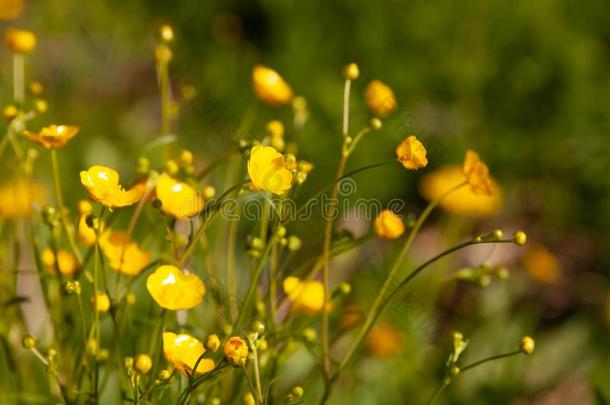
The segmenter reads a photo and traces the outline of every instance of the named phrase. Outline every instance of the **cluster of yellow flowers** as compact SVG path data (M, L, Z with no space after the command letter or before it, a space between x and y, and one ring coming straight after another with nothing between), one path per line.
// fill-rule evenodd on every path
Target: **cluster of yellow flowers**
M424 177L420 191L432 203L415 223L404 223L401 213L385 209L374 218L372 233L389 242L400 239L409 229L409 237L367 314L349 325L360 327L342 361L331 364L330 317L351 305L341 300L352 291L349 283L343 282L331 293L328 275L332 255L334 218L327 216L321 255L306 275L282 269L303 244L297 236L287 234L283 205L307 179L315 165L295 157L295 148L287 148L284 123L275 119L266 124L267 136L260 141L240 140L238 151L246 162L247 180L226 191L216 202L214 187L199 185L208 167L197 174L192 151L184 149L175 154L172 140L164 146L161 166L153 169L147 156L138 159L137 180L126 183L115 169L96 164L80 172L80 181L90 199L77 202L78 220L74 226L69 208L64 205L57 161L59 152L79 133L79 126L50 124L35 132L25 128L28 120L17 91L17 106L4 112L10 123L7 135L17 146L24 138L40 145L51 154L57 206L42 205L42 191L32 178L32 171L24 169L18 180L0 186L0 216L19 220L40 212L50 240L39 252L39 259L51 277L49 297L76 296L81 330L72 333L83 340L78 371L89 379L70 380L76 372L66 372L67 358L60 363L38 352L36 340L28 340L24 346L42 358L67 402L89 389L99 396L99 367L111 356L103 346L103 317L112 319L117 358L127 372L130 384L120 386L124 396L130 388L133 403L153 401L161 389L171 385L175 370L186 379L178 402L184 404L199 387L229 365L241 370L249 385L244 402L259 404L268 402L280 355L300 339L310 344L318 338L312 322L321 320L321 360L327 395L364 340L371 354L384 357L397 355L402 347L402 333L389 323L373 326L392 296L424 267L417 269L397 286L393 284L406 253L431 209L438 205L450 211L474 215L489 215L501 204L501 193L478 154L468 149L462 167L445 167ZM227 235L219 237L220 248L226 248L226 284L219 282L210 252L207 231L227 196L262 198L265 209L256 238L251 236L248 242L252 272L235 277L234 268L238 231L229 220ZM350 64L343 70L346 83L341 159L335 181L330 184L331 200L327 213L336 208L337 182L343 178L349 156L368 131L382 129L382 120L391 116L398 106L395 94L388 85L376 79L367 84L363 97L373 116L368 125L352 137L349 126L349 98L351 82L359 77L358 65ZM270 106L292 105L296 127L304 125L308 117L307 104L276 70L258 64L252 71L253 90L259 99ZM121 359L125 345L119 342L126 330L126 319L134 314L135 295L132 289L143 275L154 315L148 351ZM159 32L160 42L155 52L162 100L162 136L169 134L175 117L175 102L168 91L173 29L164 25ZM424 169L428 164L427 148L414 134L407 134L396 147L394 161L408 170ZM28 31L10 29L5 32L5 42L19 60L36 47L36 36ZM204 302L209 296L219 315L213 327L223 332L198 340L201 324L191 321L208 319L196 308ZM467 244L512 242L523 246L526 237L522 232L507 240L498 232L474 238ZM144 211L152 227L163 226L163 236L148 232L140 239L135 231ZM538 250L537 256L526 256L526 262L553 268L553 262ZM132 213L126 230L113 223L116 211ZM282 399L287 403L301 399L304 389L295 385ZM249 281L246 294L239 300L236 279ZM15 153L23 169L32 163L15 148ZM90 297L92 313L83 310L81 294ZM523 341L521 351L531 353L534 341ZM250 329L244 329L243 322L253 316L256 320ZM162 352L170 367L157 364ZM303 326L283 320L307 319ZM205 277L198 266L204 262L207 272ZM151 371L158 371L157 377L143 377ZM201 252L203 262L194 257L194 251ZM57 311L69 311L61 301ZM271 219L271 208L280 214ZM51 322L65 315L61 312Z

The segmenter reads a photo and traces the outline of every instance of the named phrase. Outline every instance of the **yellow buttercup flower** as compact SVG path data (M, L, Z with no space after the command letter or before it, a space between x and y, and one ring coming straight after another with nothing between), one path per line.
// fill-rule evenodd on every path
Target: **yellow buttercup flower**
M291 186L293 177L291 172L287 167L285 157L272 147L268 146L257 145L252 148L248 165L248 174L255 188L264 190L279 195L285 193Z
M38 132L31 132L27 130L22 131L24 136L48 149L52 149L61 148L77 134L79 130L79 127L72 125L51 125L44 127Z
M91 300L91 303L95 311L101 313L107 313L110 308L111 304L110 299L108 295L102 292L98 292Z
M193 373L193 369L199 358L206 352L202 343L191 335L185 334L176 334L172 332L163 332L163 350L164 356L173 366L177 370L184 375ZM197 366L196 373L205 373L213 369L215 365L212 359L203 358Z
M365 90L365 100L370 110L378 117L383 118L387 117L390 113L396 109L397 105L395 94L391 88L379 80L372 80L367 86Z
M141 374L146 374L151 370L152 366L152 360L150 356L148 354L144 353L139 353L134 359L134 366L137 371Z
M289 103L293 97L293 92L291 88L275 70L261 65L254 66L252 73L253 87L256 94L261 100L270 105L279 105Z
M78 266L77 258L70 252L63 250L59 250L56 255L51 248L45 248L41 253L41 261L49 270L54 275L57 268L63 276L70 276L76 273Z
M482 162L478 154L472 150L468 149L466 154L462 170L464 175L465 176L472 191L476 194L492 195L494 191L494 184L489 175L489 170L486 164Z
M474 193L470 187L461 187L442 198L439 204L444 210L460 215L465 215L475 217L484 217L489 216L497 212L502 205L503 197L502 193L498 186L494 186L495 191L492 195L478 194ZM420 193L429 201L435 200L448 191L453 188L464 182L464 178L461 167L457 166L445 166L423 177L420 186Z
M7 47L16 53L20 53L25 54L29 53L35 48L37 41L35 34L31 31L13 28L6 29L4 37Z
M372 329L367 339L366 345L371 354L377 357L390 357L394 356L402 351L403 344L402 341L403 337L402 333L389 323L381 323L373 329Z
M11 219L25 218L33 215L33 206L42 204L44 200L44 189L40 184L28 179L19 178L0 185L0 217Z
M405 228L401 217L392 211L390 210L383 210L377 217L374 222L375 233L381 238L390 239L395 239L400 237L404 232Z
M178 268L172 265L162 265L156 269L153 273L148 276L146 286L153 299L163 308L176 311L177 310L189 309L194 307L201 303L206 290L203 282L196 274L187 274L183 272Z
M295 310L299 310L310 313L315 312L319 312L330 309L330 303L324 306L324 288L321 282L314 280L305 280L303 281L296 277L287 277L283 283L283 288L288 297L292 302Z
M140 200L145 192L145 186L137 185L126 191L119 183L119 176L116 171L108 167L95 165L91 167L86 171L80 171L81 182L87 190L90 196L94 201L99 202L110 208L122 207L131 205Z
M525 251L522 259L526 269L532 278L537 281L544 284L554 284L561 278L561 267L560 263L557 259L546 247L539 243L536 243L529 246Z
M128 239L128 234L124 231L117 231L109 230L103 232L100 236L100 247L105 256L109 259L109 265L112 269L128 275L137 275L150 263L152 255L151 253L140 249L138 244ZM95 242L95 232L93 236Z
M167 175L165 174L160 176L156 185L156 196L161 202L161 210L166 213L171 215L179 219L187 219L199 213L204 208L204 202L201 193L187 183L178 181Z
M247 359L249 351L248 347L245 341L239 337L235 336L229 338L222 348L226 357L232 365L244 365Z
M415 136L411 135L402 141L397 147L395 152L398 159L406 169L412 170L421 168L426 166L428 163L426 156L427 152L424 146Z

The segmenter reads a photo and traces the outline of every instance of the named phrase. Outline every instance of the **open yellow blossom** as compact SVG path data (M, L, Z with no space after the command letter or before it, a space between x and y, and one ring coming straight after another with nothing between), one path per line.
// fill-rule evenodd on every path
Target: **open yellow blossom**
M494 185L495 192L491 195L479 194L474 193L470 187L460 187L444 197L439 204L444 210L460 215L475 217L486 217L492 215L497 212L502 205L503 199L503 195L498 186ZM429 201L435 200L448 191L453 188L464 182L464 178L461 167L457 166L444 166L423 177L420 186L420 193Z
M81 183L85 186L90 196L94 201L99 202L110 208L122 207L131 205L140 200L145 192L145 187L138 185L128 190L124 190L119 183L119 176L116 171L108 167L95 165L91 167L86 171L80 171Z
M0 185L0 217L11 219L25 218L33 215L33 206L42 204L44 200L44 189L40 184L28 179L19 178Z
M296 277L287 277L283 283L283 288L289 299L292 301L294 309L309 313L318 312L324 310L328 311L330 308L330 303L324 306L324 288L321 282L314 280L305 280L303 281Z
M242 365L246 362L249 351L248 347L246 343L242 338L235 336L229 338L222 348L226 357L232 365Z
M367 86L365 90L365 100L370 110L378 117L383 118L387 117L390 113L396 109L397 105L395 94L391 88L379 80L372 80Z
M381 323L372 329L367 339L366 345L371 354L377 357L390 357L394 356L402 351L402 343L403 337L402 333L391 324L387 323Z
M44 127L38 132L31 132L27 130L22 131L24 136L48 149L52 149L61 148L77 134L79 130L79 127L72 125L51 125Z
M293 92L291 88L275 70L261 65L256 65L252 72L253 87L256 94L263 102L272 105L288 104L293 98Z
M91 300L91 303L95 311L101 313L107 313L110 308L111 304L110 299L108 295L102 292L98 292Z
M415 136L411 135L402 141L397 147L395 152L398 159L406 169L412 170L421 168L426 166L428 163L426 156L427 152L424 146Z
M16 53L20 53L25 54L29 53L35 48L37 41L35 34L31 31L14 28L7 28L4 37L7 47Z
M525 267L528 272L533 279L543 284L554 284L561 278L561 265L557 259L546 247L539 243L533 243L525 251L522 259Z
M191 335L185 334L176 334L172 332L163 332L163 351L165 359L172 364L174 368L184 375L193 373L193 369L199 358L206 352L202 343ZM205 373L213 369L215 365L214 361L203 357L197 366L196 373Z
M173 311L193 308L202 302L206 290L203 282L196 274L186 274L178 268L172 265L162 265L156 269L153 273L148 276L146 286L153 299L163 308Z
M124 231L120 231L106 230L100 236L100 248L109 261L109 265L112 269L128 275L134 276L139 274L151 261L152 254L147 251L141 250L138 244L128 239L128 234ZM95 241L95 233L93 236Z
M291 186L293 177L291 172L287 167L284 155L280 153L272 147L268 146L257 145L252 148L248 165L248 174L255 188L264 190L279 195L285 193Z
M159 177L155 190L157 198L161 201L161 210L166 213L171 215L179 219L187 219L199 213L204 208L204 202L201 193L187 183L178 181L168 175L164 174Z
M60 250L55 254L51 248L45 248L41 253L41 261L49 270L54 275L57 268L62 276L70 276L75 274L78 268L78 262L76 257L70 252L64 250Z
M494 184L489 175L489 170L486 164L482 162L478 154L472 150L468 149L466 154L462 170L464 175L465 176L472 191L476 194L492 195L494 191Z
M383 210L377 217L374 222L375 233L381 238L390 239L395 239L400 237L404 232L405 228L401 217L392 211L390 210Z

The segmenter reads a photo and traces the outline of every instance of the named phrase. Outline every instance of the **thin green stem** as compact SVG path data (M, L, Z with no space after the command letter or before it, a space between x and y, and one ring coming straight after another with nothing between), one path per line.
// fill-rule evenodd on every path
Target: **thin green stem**
M25 59L23 53L14 53L13 58L13 93L15 101L20 105L23 103L25 96L24 86L25 80Z
M79 265L82 265L82 256L76 244L72 230L72 226L67 215L67 210L64 204L61 188L60 176L57 152L55 149L51 149L51 156L53 175L55 184L56 198L57 202L62 225L63 228L70 245L72 251L76 258Z
M259 399L258 395L254 395L257 391L249 375L245 366L241 366L242 370L243 371L251 393L252 393L253 397L255 400L256 405L262 405L262 401L260 400Z

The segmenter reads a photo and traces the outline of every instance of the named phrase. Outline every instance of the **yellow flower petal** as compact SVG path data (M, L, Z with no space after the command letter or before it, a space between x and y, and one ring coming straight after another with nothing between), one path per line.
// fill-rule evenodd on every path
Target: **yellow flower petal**
M253 87L256 94L261 100L270 105L279 105L289 103L293 97L293 92L291 88L275 70L261 65L258 65L254 67L252 74Z
M200 357L205 353L205 349L202 343L195 338L187 334L176 334L172 332L163 332L163 349L164 357L182 374L192 374L195 365ZM211 359L204 358L198 363L196 373L205 373L213 369L215 365Z
M377 116L381 118L387 117L390 113L396 109L397 105L396 98L391 88L379 80L372 80L367 86L365 90L365 100L370 110Z
M296 277L287 277L283 283L283 288L288 297L293 303L294 309L306 312L319 312L324 309L329 310L331 305L324 305L324 288L321 282L313 280L308 280L302 281Z
M409 136L398 145L396 149L396 155L398 159L406 169L414 170L424 167L429 163L426 157L427 152L424 146L416 137L411 135Z
M405 228L401 217L390 210L384 210L379 214L375 220L374 225L375 231L378 236L382 238L389 239L395 239L400 237L404 232Z
M467 150L463 166L463 173L467 180L472 191L476 194L492 195L494 191L494 184L489 175L489 170L486 164L482 162L478 154L472 150Z
M33 205L37 204L39 205L44 202L44 190L42 185L30 180L21 178L16 180L7 182L0 186L0 217L12 219L23 218L30 217L33 213Z
M34 133L27 130L23 131L24 136L48 149L54 149L62 147L78 133L79 127L71 125L49 125L51 126L44 127L38 132Z
M6 29L4 37L7 47L16 53L20 53L25 54L29 53L35 48L37 41L36 37L34 33L30 31L13 28ZM20 7L17 8L20 10Z
M128 275L137 275L150 263L152 255L151 253L140 249L137 243L129 240L127 232L123 231L119 231L107 230L102 233L100 237L100 247L105 256L109 259L109 265L112 269Z
M230 362L235 365L245 364L248 354L249 350L247 344L242 338L235 336L230 337L224 345L223 350L225 355Z
M41 261L49 270L54 276L57 268L62 276L70 276L75 274L78 268L78 262L75 256L70 252L63 250L59 250L56 255L50 248L45 248L41 253Z
M119 176L116 171L108 167L95 165L91 167L86 171L80 171L81 183L85 186L90 196L94 201L99 202L110 208L122 207L131 205L140 200L145 192L145 187L138 185L128 190L124 190L119 183Z
M470 187L462 187L452 192L441 200L439 205L447 211L460 215L464 215L476 217L484 217L489 216L497 212L502 205L503 197L501 190L494 185L495 192L492 196L481 194L477 194L472 191ZM459 166L445 166L423 177L420 186L420 191L426 200L431 201L435 200L449 190L464 182L464 178L462 170Z
M248 165L248 174L253 184L256 188L268 191L274 194L281 195L291 188L293 177L291 171L287 169L284 156L272 147L268 146L257 145L252 148Z
M162 211L179 219L187 219L192 217L199 213L204 208L204 202L200 192L187 183L178 181L167 175L160 176L156 185L156 196L162 202L161 209Z
M148 276L146 284L148 291L156 302L163 308L176 311L177 310L189 309L194 307L201 303L206 290L203 282L196 274L186 274L176 267L171 265L162 265L156 269L153 273Z

